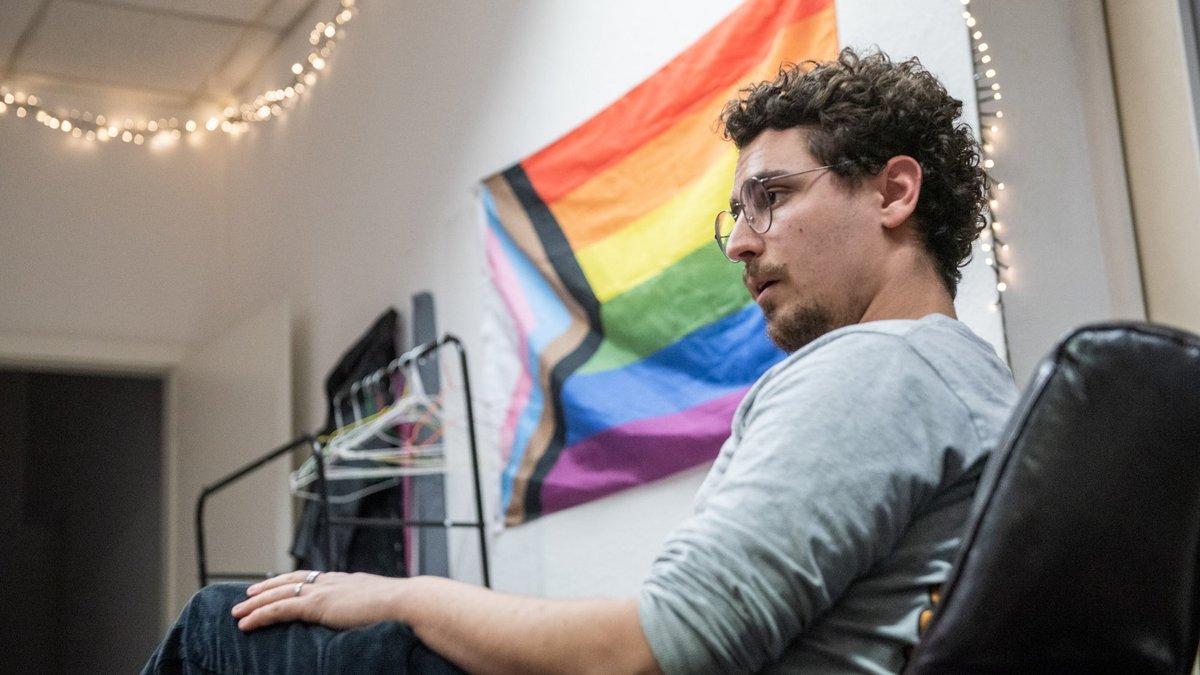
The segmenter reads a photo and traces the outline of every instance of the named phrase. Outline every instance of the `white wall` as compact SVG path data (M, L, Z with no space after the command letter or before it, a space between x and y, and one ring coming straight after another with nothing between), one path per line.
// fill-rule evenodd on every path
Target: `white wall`
M544 146L623 94L733 9L735 0L572 2L553 0L405 3L364 1L325 77L289 116L241 137L163 152L115 145L84 149L34 124L0 117L0 334L199 343L255 308L284 298L293 310L296 428L311 429L321 421L320 381L339 354L388 303L407 311L409 294L428 288L438 299L441 326L464 337L480 374L483 261L473 190L477 180ZM1095 52L1095 22L1077 22L1096 2L1044 3L1015 0L1023 11L982 14L1010 99L1029 98L1030 114L1008 116L1040 130L1041 135L1013 133L1005 179L1029 215L1012 212L1014 256L1020 280L1009 297L1009 327L1019 379L1065 325L1082 318L1110 316L1125 306L1114 300L1112 258L1127 246L1118 228L1095 227L1104 199L1089 168L1076 176L1078 158L1044 156L1039 147L1095 121L1099 134L1112 133L1087 114L1090 89L1075 84L1100 72L1074 51ZM558 595L628 593L636 586L664 533L687 513L701 470L544 518L500 535L495 547L495 585L511 590ZM838 4L842 39L921 55L932 69L962 84L966 38L956 25L960 0L902 3L844 0ZM1085 138L1051 146L1078 152ZM283 53L274 72L284 72L294 55ZM1084 45L1063 41L1082 29ZM1015 234L1028 221L1029 240ZM1062 273L1064 257L1078 275ZM1060 85L1048 94L1046 78Z
M1003 93L1001 132L995 140L996 178L1007 183L998 210L1007 227L1005 240L1010 244L1006 313L1012 365L1019 384L1027 382L1037 363L1063 334L1080 324L1112 318L1141 319L1145 314L1105 33L1101 0L1070 0L1055 2L1032 0L977 1L970 3L988 42Z
M1194 215L1196 196L1200 191L1200 141L1197 137L1196 106L1200 104L1193 77L1189 77L1183 34L1188 28L1182 21L1177 2L1161 2L1137 4L1106 1L1115 62L1114 72L1117 83L1135 216L1146 290L1147 310L1152 320L1200 332L1200 276L1195 273L1195 260L1200 251L1200 232Z
M91 145L53 132L30 120L17 120L11 109L0 120L0 337L33 347L74 339L108 346L127 342L169 344L192 342L216 311L213 282L219 269L218 233L228 214L220 177L225 172L226 156L219 141L199 150L162 153L123 144Z

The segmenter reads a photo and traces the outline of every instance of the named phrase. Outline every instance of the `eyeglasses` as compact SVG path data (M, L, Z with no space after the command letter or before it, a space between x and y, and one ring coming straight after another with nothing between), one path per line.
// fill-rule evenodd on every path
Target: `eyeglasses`
M772 210L774 197L766 187L769 182L832 168L848 162L843 161L837 163L784 174L764 177L750 177L742 183L739 193L740 203L733 205L731 209L718 212L715 219L715 238L718 246L725 257L734 262L739 262L727 254L726 246L736 224L742 220L756 233L764 235L772 225Z

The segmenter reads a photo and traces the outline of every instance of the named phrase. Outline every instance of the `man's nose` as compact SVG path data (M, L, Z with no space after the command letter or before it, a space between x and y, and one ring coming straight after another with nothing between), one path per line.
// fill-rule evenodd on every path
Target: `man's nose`
M744 215L736 220L726 244L726 256L734 261L750 261L760 255L763 242L763 235L754 231L744 219Z

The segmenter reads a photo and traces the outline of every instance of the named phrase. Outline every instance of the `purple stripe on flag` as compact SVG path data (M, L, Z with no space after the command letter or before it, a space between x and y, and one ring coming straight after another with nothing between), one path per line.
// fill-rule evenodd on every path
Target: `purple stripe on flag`
M557 511L631 487L649 482L712 460L729 434L733 413L748 388L742 388L735 392L697 405L679 413L639 420L605 430L564 449L542 485L543 512Z

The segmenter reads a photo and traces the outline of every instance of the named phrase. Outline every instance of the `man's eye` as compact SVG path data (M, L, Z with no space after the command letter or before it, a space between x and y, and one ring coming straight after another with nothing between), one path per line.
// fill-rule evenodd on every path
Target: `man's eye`
M772 190L767 192L767 201L770 206L774 206L781 196L781 192Z

